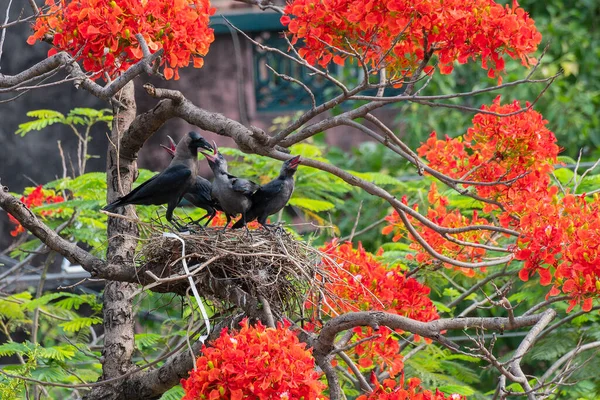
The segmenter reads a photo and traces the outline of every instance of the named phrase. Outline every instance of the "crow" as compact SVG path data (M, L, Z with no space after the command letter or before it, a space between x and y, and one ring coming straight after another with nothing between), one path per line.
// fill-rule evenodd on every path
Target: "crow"
M233 176L227 172L227 163L223 155L219 152L216 143L213 142L214 145L212 154L203 152L213 172L215 177L212 184L212 197L217 200L226 216L227 222L223 230L224 232L231 220L231 217L241 213L243 222L246 218L246 213L251 206L251 197L259 187L259 185L251 181Z
M113 212L117 209L128 204L147 205L156 205L167 204L166 219L179 229L183 228L172 218L173 211L189 187L194 184L197 173L197 166L198 148L208 149L212 150L212 146L200 135L196 132L190 132L179 141L176 147L174 158L166 169L143 183L128 194L105 206L103 210Z
M212 183L198 174L196 179L183 196L185 200L186 200L194 206L206 210L206 214L194 223L198 223L204 219L208 218L204 226L207 226L215 216L217 211L222 211L218 202L211 197ZM171 137L167 135L170 142L170 146L161 145L171 156L175 157L176 146L174 141Z
M285 207L291 196L294 190L294 181L293 177L300 162L300 156L296 156L283 163L279 176L273 180L261 187L252 195L251 200L252 204L246 215L246 223L257 219L260 224L268 230L266 222L268 216L275 214ZM232 227L232 229L242 228L243 224L240 219Z

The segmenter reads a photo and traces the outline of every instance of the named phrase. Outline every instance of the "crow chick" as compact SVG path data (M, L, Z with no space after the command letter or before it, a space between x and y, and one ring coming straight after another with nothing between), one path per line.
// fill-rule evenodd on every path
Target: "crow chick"
M300 156L296 156L284 162L278 177L258 189L251 198L252 205L246 214L246 223L257 219L260 224L267 229L266 221L269 216L278 213L288 202L294 190L294 181L293 177L300 162ZM232 227L233 230L243 226L240 219Z
M251 206L251 197L260 186L248 179L239 178L228 173L226 160L218 150L217 144L213 142L214 145L212 154L203 152L213 172L215 177L212 184L212 197L217 200L226 216L227 222L223 230L225 230L231 221L231 217L241 213L243 224L245 226L246 213Z

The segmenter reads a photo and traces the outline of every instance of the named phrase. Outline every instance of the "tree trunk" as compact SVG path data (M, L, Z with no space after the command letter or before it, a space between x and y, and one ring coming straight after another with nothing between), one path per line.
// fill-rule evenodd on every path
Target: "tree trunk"
M119 377L130 370L133 366L131 359L134 348L134 315L130 298L136 288L136 284L112 281L108 281L105 288L103 301L104 325L104 346L101 360L103 367L102 380ZM124 157L119 155L119 145L122 135L126 131L136 115L136 108L133 82L130 82L115 96L121 104L113 107L114 118L107 158L107 199L109 203L130 192L134 181L138 176L136 157ZM132 263L137 243L138 229L136 224L127 220L109 217L107 231L108 243L107 256L108 268L115 264ZM117 380L114 385L108 384L94 388L87 399L123 399L121 390L122 382ZM123 208L119 211L129 217L135 217L135 207L130 205Z

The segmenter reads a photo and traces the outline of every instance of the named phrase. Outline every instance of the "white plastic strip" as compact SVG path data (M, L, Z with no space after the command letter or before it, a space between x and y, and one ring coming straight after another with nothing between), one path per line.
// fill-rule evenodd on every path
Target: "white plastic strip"
M194 296L198 304L202 314L207 331L206 335L201 335L199 339L203 344L210 334L211 328L209 319L206 311L200 296L198 292L192 276L187 276ZM164 232L162 236L178 239L182 244L182 262L184 270L186 275L190 275L185 255L185 242L182 238L177 235L173 233L168 232Z

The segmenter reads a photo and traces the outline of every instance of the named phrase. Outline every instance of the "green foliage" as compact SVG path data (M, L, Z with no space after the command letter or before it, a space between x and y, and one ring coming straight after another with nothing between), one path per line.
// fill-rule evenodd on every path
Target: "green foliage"
M11 311L7 313L5 308L0 316L1 326L6 326L8 330L31 333L34 312L39 311L37 342L28 341L16 342L11 339L0 345L0 357L18 356L25 362L24 364L4 366L3 370L14 375L29 377L44 381L66 383L80 383L73 373L75 367L78 376L91 381L98 379L101 367L91 350L86 336L74 333L79 330L102 322L100 305L95 295L63 292L47 293L35 299L28 291L8 296L0 296L0 304L10 304ZM0 374L0 399L24 399L24 380L9 378ZM69 392L64 389L48 387L50 398L66 398Z
M52 110L34 110L27 113L27 116L36 119L20 124L18 129L15 133L23 136L32 131L39 131L51 125L58 123L70 126L76 130L75 126L80 125L90 127L99 122L105 122L110 126L112 119L111 111L107 109L98 110L87 108L73 108L66 116L59 112Z
M170 389L163 394L160 398L160 400L180 400L184 395L185 394L182 387L179 385Z
M102 318L96 317L80 317L82 318L77 318L71 321L65 322L58 325L66 332L76 332L84 328L87 328L93 325L102 323Z
M459 354L453 354L448 350L444 350L430 346L405 361L405 375L418 377L423 383L424 387L437 388L447 393L458 393L468 395L470 399L484 399L483 393L478 392L472 384L477 384L480 379L480 373L475 369L480 360L476 358Z

